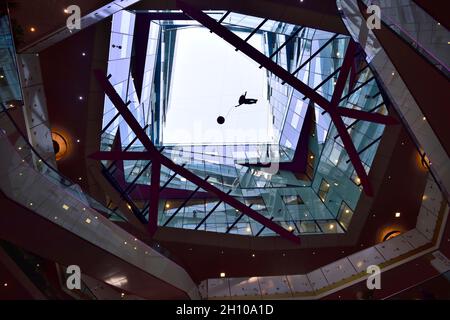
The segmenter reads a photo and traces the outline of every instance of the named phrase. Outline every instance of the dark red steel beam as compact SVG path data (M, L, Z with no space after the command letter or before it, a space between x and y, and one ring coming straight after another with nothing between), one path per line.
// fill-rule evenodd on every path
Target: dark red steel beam
M151 155L156 156L160 154L151 141L147 135L128 108L127 104L125 103L104 74L102 70L94 70L94 73L100 85L113 104L134 133L144 146Z
M389 125L393 125L398 124L398 120L391 116L388 116L377 113L372 113L359 110L340 107L338 110L339 115L345 117L372 122L380 124Z
M204 190L211 193L215 194L219 199L245 214L254 220L283 237L298 244L300 243L300 238L295 235L291 232L255 211L228 194L225 193L183 167L176 164L171 160L158 152L150 139L134 117L131 112L116 91L107 78L101 70L95 70L94 72L100 85L108 96L130 128L132 129L147 151L152 161L156 161L182 176Z
M90 155L89 157L96 160L151 160L151 157L148 152L143 152L123 151L97 151Z
M350 40L345 53L343 62L333 91L333 95L330 104L330 108L336 109L342 96L354 60L354 54L356 50L356 43L352 40Z
M148 228L151 235L153 236L156 231L158 226L157 223L158 219L159 199L160 178L161 164L159 159L153 158L152 163L151 174L150 197L149 205Z
M373 190L367 174L356 149L344 123L341 117L338 113L345 108L338 107L341 98L352 67L354 57L354 53L356 49L356 44L351 40L347 48L343 63L338 77L331 101L331 110L330 115L346 151L359 178L364 191L368 196L373 196Z
M330 114L332 121L333 121L351 161L360 179L365 192L368 196L373 194L369 180L356 150L341 117L337 113L337 106L342 95L352 64L356 48L356 44L351 40L348 46L344 60L333 95L331 103L326 99L293 75L246 42L200 10L194 8L182 1L176 0L177 6L185 13L193 19L198 21L203 25L261 65L318 105Z
M323 97L286 70L273 61L239 37L220 24L215 20L200 10L194 8L182 1L177 0L176 2L178 7L185 13L193 19L196 20L219 36L252 59L297 90L313 101L325 110L329 111L329 101Z

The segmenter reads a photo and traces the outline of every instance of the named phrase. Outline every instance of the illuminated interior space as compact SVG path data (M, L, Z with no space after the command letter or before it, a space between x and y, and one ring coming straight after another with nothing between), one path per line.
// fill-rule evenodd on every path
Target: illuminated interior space
M392 1L340 0L307 1L287 0L210 1L84 0L65 2L19 0L2 4L0 19L0 147L3 155L0 161L1 210L0 221L0 300L176 300L258 299L349 300L450 299L450 242L449 207L450 174L448 121L449 81L448 20L439 5L422 0ZM373 3L381 9L380 27L369 27L367 7ZM374 267L381 272L383 287L372 289L366 282ZM80 288L67 286L74 264L81 272Z

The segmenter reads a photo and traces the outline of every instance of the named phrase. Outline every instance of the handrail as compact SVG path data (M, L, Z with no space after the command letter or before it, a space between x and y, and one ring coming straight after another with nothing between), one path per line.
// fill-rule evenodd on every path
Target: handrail
M1 104L2 109L0 113L4 113L8 118L11 123L15 128L16 131L18 132L32 152L42 163L58 176L60 177L59 182L68 187L74 186L78 184L76 184L62 174L45 160L36 150L28 140L22 131L14 120L9 113L9 108L5 107L4 103ZM101 211L108 213L110 218L113 215L123 221L128 221L123 215L109 209L105 207L96 200L83 192L83 196L88 200L90 206L97 211L101 210L96 208L91 204L94 203L102 207L103 207Z

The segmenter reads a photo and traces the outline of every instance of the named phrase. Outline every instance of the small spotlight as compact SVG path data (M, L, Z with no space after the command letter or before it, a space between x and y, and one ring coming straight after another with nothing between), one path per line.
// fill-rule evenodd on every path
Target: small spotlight
M79 96L78 98L80 101L84 99L83 96Z
M91 222L91 219L88 218L84 221L88 224L92 223Z
M31 27L30 30L31 32L35 32L37 30L33 27Z
M168 203L167 202L165 206L168 210L170 208L170 204Z
M220 273L220 278L223 278L227 275L223 272Z
M400 212L396 212L395 215L396 218L399 218L401 214Z

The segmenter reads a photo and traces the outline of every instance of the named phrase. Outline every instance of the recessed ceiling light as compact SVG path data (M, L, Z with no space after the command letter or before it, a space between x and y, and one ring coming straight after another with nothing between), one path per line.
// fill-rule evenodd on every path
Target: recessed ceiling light
M4 283L4 287L7 287L9 285L6 283Z
M252 255L253 259L255 256L254 252Z
M251 232L251 228L249 227L247 227L246 230L246 232L250 233Z
M31 32L35 32L37 30L33 27L31 27L30 30Z
M84 221L89 224L91 223L91 219L89 218L88 218Z
M69 206L65 204L63 204L62 207L64 210L68 210L69 208Z
M329 227L330 230L333 230L334 228L334 224L330 224Z
M220 273L220 278L223 278L227 275L223 272Z
M170 208L170 204L168 203L166 203L165 207L168 208Z
M395 215L396 218L399 218L401 214L400 212L396 212Z

